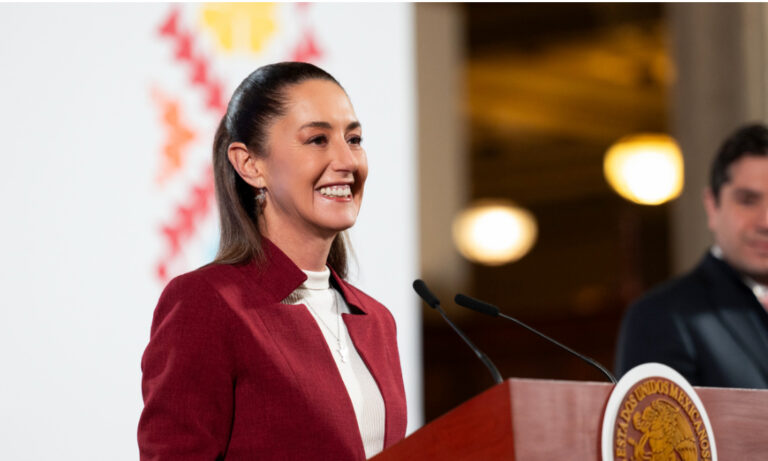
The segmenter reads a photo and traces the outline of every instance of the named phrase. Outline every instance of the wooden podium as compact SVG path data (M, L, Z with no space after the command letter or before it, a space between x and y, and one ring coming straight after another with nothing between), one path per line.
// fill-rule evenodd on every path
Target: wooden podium
M512 461L565 460L600 461L600 438L603 412L613 385L606 383L517 379L510 379L480 394L423 427L402 441L373 458L377 461L398 460L507 460ZM761 460L768 459L768 391L696 387L696 391L701 399L711 421L719 461Z

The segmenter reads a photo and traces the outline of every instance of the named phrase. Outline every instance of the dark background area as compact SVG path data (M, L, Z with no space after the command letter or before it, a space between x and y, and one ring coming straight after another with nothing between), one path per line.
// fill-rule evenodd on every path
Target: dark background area
M625 135L646 132L668 132L668 94L673 76L663 6L654 4L468 4L463 7L466 39L465 88L465 115L469 133L470 199L507 198L529 209L538 219L539 237L532 251L518 262L496 267L471 265L467 294L481 298L612 369L619 322L627 305L649 287L670 277L669 206L632 205L614 193L603 178L602 159L609 146ZM448 313L494 361L504 377L601 381L606 380L598 371L512 323L465 311L447 299L442 302ZM484 366L435 312L425 309L423 321L425 416L428 422L494 384Z

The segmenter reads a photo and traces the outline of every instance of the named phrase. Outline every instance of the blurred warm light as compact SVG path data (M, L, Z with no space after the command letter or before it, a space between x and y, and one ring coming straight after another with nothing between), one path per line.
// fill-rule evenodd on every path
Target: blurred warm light
M518 260L528 253L534 244L537 236L537 226L535 218L530 212L507 201L493 200L483 200L475 203L463 211L453 221L453 235L454 243L461 254L466 258L477 263L494 266Z
M633 202L648 205L658 205L673 199L680 195L683 187L683 159L680 149L674 139L669 136L661 134L640 134L622 138L607 151L604 161L604 173L609 184L623 197Z

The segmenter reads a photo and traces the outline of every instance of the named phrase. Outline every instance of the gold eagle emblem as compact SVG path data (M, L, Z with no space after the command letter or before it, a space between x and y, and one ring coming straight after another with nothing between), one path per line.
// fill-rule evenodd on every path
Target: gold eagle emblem
M634 459L638 461L696 461L698 457L696 438L692 428L679 408L662 399L657 399L643 410L633 414L633 422L634 428L642 433L640 440L634 444Z

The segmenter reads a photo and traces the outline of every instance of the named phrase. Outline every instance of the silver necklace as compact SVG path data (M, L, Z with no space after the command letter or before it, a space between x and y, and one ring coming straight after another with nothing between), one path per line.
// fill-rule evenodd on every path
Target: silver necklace
M309 302L304 302L314 315L314 316L320 323L336 340L337 346L336 350L342 362L346 363L348 359L348 349L346 343L346 338L344 335L344 331L342 323L342 319L337 295L334 290L332 293L334 298L334 310L337 323L337 330L338 334L325 322L320 314L311 306Z

